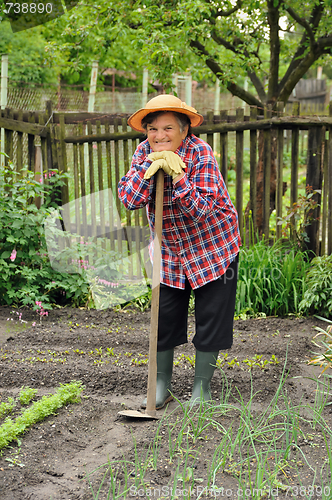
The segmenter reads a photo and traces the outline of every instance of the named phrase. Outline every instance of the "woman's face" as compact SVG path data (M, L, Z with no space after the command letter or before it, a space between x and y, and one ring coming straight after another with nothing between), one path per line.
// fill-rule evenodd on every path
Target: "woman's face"
M167 112L167 113L159 115L152 123L147 125L147 137L151 147L154 152L167 151L171 151L175 152L187 135L188 126L181 132L180 126L175 116L172 112Z

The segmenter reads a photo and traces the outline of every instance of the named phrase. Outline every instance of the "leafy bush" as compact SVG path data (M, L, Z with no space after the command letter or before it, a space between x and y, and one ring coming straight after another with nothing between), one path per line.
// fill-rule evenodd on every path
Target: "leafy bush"
M282 315L299 312L299 305L305 290L305 276L309 266L306 253L298 250L289 243L284 243L277 241L274 245L270 246L263 240L249 248L243 247L240 252L236 307L236 314L246 311L252 314L263 313L267 315Z
M0 178L5 180L4 186L0 193L0 273L1 277L0 286L0 305L26 305L37 309L36 302L42 302L44 308L49 308L55 303L62 305L69 303L80 305L85 302L89 291L89 285L80 274L68 274L55 271L50 264L48 257L43 225L46 218L57 205L57 195L65 181L67 174L60 174L55 170L47 185L35 180L35 174L25 169L20 176L15 173L11 163L9 167L0 167ZM37 197L44 197L44 202L39 210L34 202Z
M314 257L311 262L310 268L307 274L306 281L306 288L303 299L300 304L300 311L306 314L312 314L316 312L327 318L332 317L332 255L327 256Z

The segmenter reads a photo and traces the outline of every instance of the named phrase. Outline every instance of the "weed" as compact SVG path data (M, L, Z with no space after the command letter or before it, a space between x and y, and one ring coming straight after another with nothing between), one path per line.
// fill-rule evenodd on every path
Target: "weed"
M10 456L5 458L5 461L9 462L9 467L13 467L16 466L21 467L21 468L25 466L20 460L21 446L22 442L18 439L17 438L18 450L11 452ZM12 448L13 450L13 446L8 448Z

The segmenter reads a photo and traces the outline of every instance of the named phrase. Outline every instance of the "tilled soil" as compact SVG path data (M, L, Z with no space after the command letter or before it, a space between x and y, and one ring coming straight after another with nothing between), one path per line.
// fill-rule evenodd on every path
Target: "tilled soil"
M0 459L0 500L85 500L113 498L114 494L106 495L110 484L108 478L97 498L96 492L106 468L102 468L88 478L87 474L109 461L128 459L135 463L135 453L143 453L145 445L152 444L160 421L121 417L117 413L123 409L139 409L147 387L147 359L150 324L150 311L141 312L137 310L105 311L66 309L54 310L40 322L33 311L23 310L22 323L16 310L0 306L0 403L18 395L20 388L26 386L38 389L37 399L54 392L60 385L76 380L82 381L85 387L81 403L69 405L32 427L20 437L20 447L14 442L2 451ZM317 385L309 378L320 373L320 369L306 365L314 349L312 342L316 325L326 329L326 323L314 318L298 318L291 316L285 318L264 318L234 321L234 344L231 350L220 354L222 370L216 370L210 387L217 406L227 384L232 386L229 404L238 404L240 393L245 405L255 393L250 409L258 415L269 405L278 387L282 373L288 373L284 386L285 393L293 405L314 405ZM293 467L289 461L278 474L277 481L284 486L274 498L301 498L299 487L308 488L314 481L314 471L318 473L326 453L323 437L304 422L298 444L306 458L301 466ZM169 461L169 427L160 426L158 461L147 469L145 481L154 489L149 498L172 498L167 485L173 485L177 465L182 462L179 453L173 461ZM176 349L173 383L174 396L183 403L189 400L194 376L193 362L194 348L191 342L195 327L194 317L189 318L189 343ZM214 452L221 439L220 429L211 425L203 435L204 439L194 445L191 455L192 469L200 487L205 486ZM240 498L237 489L236 466L228 462L218 473L218 488L225 488L223 496L230 498ZM177 422L183 410L177 412L178 402L173 400L165 411L167 415L173 412L169 422ZM133 488L128 493L126 498L148 498L146 491ZM330 406L326 406L322 415L331 424ZM133 468L127 472L134 483L139 473ZM18 403L10 418L14 419L23 410ZM225 428L236 415L222 417ZM118 479L125 479L123 470L118 472ZM197 498L197 490L185 498ZM181 490L176 496L183 498ZM157 413L163 415L164 409Z

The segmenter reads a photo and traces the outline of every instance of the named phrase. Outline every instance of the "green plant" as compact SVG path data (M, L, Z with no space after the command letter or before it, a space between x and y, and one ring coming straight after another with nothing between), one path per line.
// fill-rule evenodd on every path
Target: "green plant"
M18 467L23 467L25 466L20 460L21 446L22 442L18 439L17 438L18 449L13 451L10 456L5 458L5 461L9 462L9 467L20 466ZM12 448L14 447L9 447Z
M327 327L326 331L319 327L314 327L319 333L315 335L313 341L314 345L326 351L322 353L313 353L317 355L310 360L308 364L317 365L323 368L322 375L328 368L332 368L332 322L324 318L319 318L326 321L331 325ZM315 339L320 336L323 336L323 338L319 344Z
M8 402L2 402L0 405L0 418L1 418L7 415L12 412L16 405L15 401L13 398L9 397L7 401Z
M85 387L78 381L73 381L69 384L61 384L54 395L47 396L43 396L40 400L35 402L13 421L9 417L0 427L0 449L6 447L10 442L14 440L28 428L32 425L44 419L48 416L52 414L58 409L67 404L80 402L80 396Z
M325 255L313 258L305 280L306 288L302 301L300 302L299 309L302 313L312 314L318 312L321 316L332 317L332 255Z
M306 191L305 195L300 194L298 197L298 201L291 207L286 207L287 212L285 217L280 217L277 224L279 225L283 225L283 233L286 238L290 234L296 241L298 246L301 250L305 250L306 245L309 241L309 238L306 232L306 228L311 225L313 221L317 220L314 216L314 210L319 206L314 199L314 195L322 193L320 190L313 190L311 186L306 186Z
M79 305L85 302L89 287L87 282L78 274L72 275L55 271L49 261L44 229L44 222L60 201L58 197L60 191L66 180L67 175L53 170L47 184L43 184L35 179L35 174L28 170L23 170L19 175L14 170L13 164L9 161L9 166L0 166L0 178L6 179L4 185L0 192L0 271L2 278L0 285L0 304L13 305L26 305L36 308L40 307L35 302L42 303L43 312L51 308L53 303L62 304L69 302ZM39 209L36 205L35 200L44 197L44 202Z
M240 315L242 311L250 311L252 315L263 313L267 315L285 315L291 313L298 313L299 305L305 290L305 280L306 272L309 266L306 253L295 249L290 243L285 243L278 239L271 247L266 241L262 240L249 248L242 247L240 253L235 315Z
M25 405L29 404L32 399L34 398L38 391L39 390L28 387L22 387L19 394L18 398L21 404L21 405Z
M144 312L148 309L150 308L151 304L152 291L150 287L148 287L148 291L144 294L131 301L129 304L130 306L134 305L133 306L140 310L140 312Z

